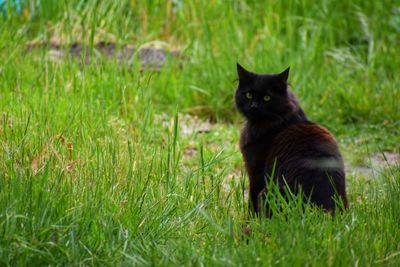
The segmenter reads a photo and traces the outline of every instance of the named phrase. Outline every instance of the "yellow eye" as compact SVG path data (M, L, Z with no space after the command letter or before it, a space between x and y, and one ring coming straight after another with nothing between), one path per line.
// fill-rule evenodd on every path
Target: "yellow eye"
M270 96L266 95L265 95L263 99L266 103L267 102L272 98Z
M252 99L252 94L248 92L247 91L246 96L248 99Z

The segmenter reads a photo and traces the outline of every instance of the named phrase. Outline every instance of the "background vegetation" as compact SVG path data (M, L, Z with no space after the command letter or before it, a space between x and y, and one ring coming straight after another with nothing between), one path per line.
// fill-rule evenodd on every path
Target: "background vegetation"
M400 56L400 5L394 1L291 1L200 1L196 0L138 1L32 1L22 1L20 13L12 4L4 4L0 27L0 265L167 265L256 266L265 265L304 266L373 265L398 266L400 262L400 170L398 162L390 165L385 152L398 159L400 137ZM236 61L257 72L277 72L291 66L290 82L310 118L326 126L336 135L346 157L350 210L332 219L318 211L309 208L303 213L295 202L288 204L284 215L268 220L247 219L247 181L237 143L242 120L234 108L233 95L236 85ZM169 51L180 50L180 58L170 56L159 72L143 70L137 56L125 62L100 56L95 45L102 41L114 44L119 50L130 44L137 49L154 45ZM53 55L79 43L84 49L80 57ZM243 226L251 227L253 233L249 237L241 230ZM94 61L85 64L87 55ZM380 162L373 159L379 156L384 157Z

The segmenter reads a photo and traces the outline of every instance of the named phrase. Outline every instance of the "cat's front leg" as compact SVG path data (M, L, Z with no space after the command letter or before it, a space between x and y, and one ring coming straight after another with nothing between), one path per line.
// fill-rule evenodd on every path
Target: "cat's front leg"
M268 190L265 186L264 189L260 192L259 193L257 197L257 204L259 212L260 213L266 217L270 219L272 215L271 210L266 198Z
M262 207L260 204L259 197L261 193L265 190L265 184L264 179L254 179L252 176L250 179L250 189L249 208L251 213L255 215L258 215Z

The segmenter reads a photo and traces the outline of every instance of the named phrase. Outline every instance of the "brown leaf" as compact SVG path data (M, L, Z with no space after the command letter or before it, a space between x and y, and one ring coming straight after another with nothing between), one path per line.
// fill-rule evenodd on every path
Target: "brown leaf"
M40 155L39 155L32 161L31 166L31 168L35 176L38 172L39 168Z
M44 148L42 150L35 158L32 162L31 164L31 168L35 176L39 171L40 167L40 164L44 157L48 149L48 143L46 143Z
M66 168L66 169L68 172L72 172L74 169L77 162L77 160L73 160L75 161L72 161L69 163L68 164Z
M73 145L74 144L71 143L67 144L67 149L69 152L69 159L72 160Z
M14 122L13 124L13 120L14 119L10 118L8 120L8 126L11 130L13 128Z
M241 226L241 230L243 234L248 236L252 234L253 231L252 228L251 228L247 226L243 226L242 228Z
M58 139L62 145L65 145L65 139L63 135L61 134L59 134L58 137Z

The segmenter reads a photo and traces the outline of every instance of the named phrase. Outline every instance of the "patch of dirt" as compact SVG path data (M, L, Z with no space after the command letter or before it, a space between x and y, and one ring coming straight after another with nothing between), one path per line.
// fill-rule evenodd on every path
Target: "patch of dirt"
M374 154L366 160L368 160L370 161L372 165L376 165L376 167L388 167L400 164L400 154L393 152L381 152L383 153L378 153Z
M192 146L189 146L183 149L183 154L185 158L192 158L196 156L198 152L196 147Z
M384 151L386 152L377 153L367 156L364 160L364 165L354 165L346 164L345 168L347 173L354 175L361 176L368 178L373 178L377 176L381 172L389 168L400 165L400 154L395 152Z
M212 130L212 126L210 122L208 121L200 120L197 116L185 115L184 115L182 119L179 120L179 124L181 129L181 132L185 135L191 135L194 133L208 133Z
M119 64L132 64L134 60L140 60L141 70L159 71L168 59L177 60L179 61L179 65L181 66L183 58L181 51L176 49L169 50L158 46L153 46L151 45L137 48L133 45L127 44L129 45L118 46L114 43L110 42L100 41L94 45L92 52L89 46L79 43L74 43L70 45L63 45L56 42L44 43L46 42L38 43L36 42L28 43L26 52L31 53L34 51L43 50L47 51L47 59L54 61L60 61L68 57L75 59L81 59L85 64L89 64L97 59L104 58L112 59L116 58Z

